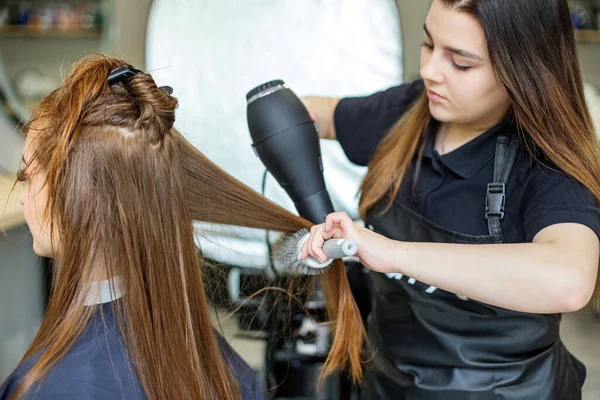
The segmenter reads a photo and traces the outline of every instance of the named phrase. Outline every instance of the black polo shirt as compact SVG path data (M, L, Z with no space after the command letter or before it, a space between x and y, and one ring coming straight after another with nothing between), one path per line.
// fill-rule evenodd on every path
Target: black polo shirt
M409 207L434 223L448 230L471 235L488 235L488 226L485 217L485 202L487 186L493 179L493 162L498 134L517 135L516 123L505 120L459 148L444 155L439 155L434 148L435 134L438 122L433 120L422 138L427 141L415 190L413 190L413 179L416 159L395 201ZM519 151L506 186L505 216L501 223L502 232L506 243L531 242L537 233L546 227L559 223L578 223L588 226L600 237L600 211L590 192L580 183L560 172L543 156L532 157L522 145ZM394 124L418 97L424 88L422 81L415 81L364 97L343 98L335 109L334 118L337 137L349 160L358 165L367 165L374 153L379 142Z

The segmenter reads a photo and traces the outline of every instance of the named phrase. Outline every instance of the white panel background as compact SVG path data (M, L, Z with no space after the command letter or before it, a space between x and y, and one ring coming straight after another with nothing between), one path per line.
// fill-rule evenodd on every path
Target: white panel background
M203 0L155 0L150 13L147 36L147 67L158 83L172 86L180 102L176 125L192 143L220 166L259 192L264 168L251 149L251 140L247 129L245 95L252 88L266 81L279 78L285 80L297 95L345 96L367 94L401 83L403 74L400 24L395 0L255 0L233 1ZM201 235L210 236L210 240L198 237L205 256L221 261L244 266L265 266L267 249L264 243L264 232L226 227L209 226L200 230ZM326 183L336 210L344 210L356 217L357 189L365 170L349 163L337 142L322 141ZM293 203L271 177L267 182L266 195L294 212Z

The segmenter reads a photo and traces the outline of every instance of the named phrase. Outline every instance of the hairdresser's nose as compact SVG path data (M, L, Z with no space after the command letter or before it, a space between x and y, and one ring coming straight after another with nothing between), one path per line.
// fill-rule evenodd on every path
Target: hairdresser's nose
M440 84L444 82L445 78L442 69L442 61L439 56L434 52L424 52L421 57L421 68L420 73L423 80L428 81L432 83Z
M19 197L19 201L22 206L24 206L25 201L26 191L25 189L21 189L21 191Z

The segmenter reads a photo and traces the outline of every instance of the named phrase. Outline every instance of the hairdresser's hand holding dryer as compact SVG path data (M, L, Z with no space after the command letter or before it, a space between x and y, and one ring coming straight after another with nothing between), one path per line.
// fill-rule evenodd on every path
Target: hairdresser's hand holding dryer
M350 160L369 169L361 187L360 212L367 228L357 225L344 213L331 213L324 224L315 226L302 249L302 257L327 258L322 250L324 240L332 238L353 239L358 245L358 256L369 269L372 307L367 326L370 343L376 351L377 365L366 370L367 398L396 399L579 399L586 374L585 366L568 352L559 335L560 313L582 309L592 297L597 307L600 303L596 282L599 255L600 215L600 150L583 95L581 73L576 58L575 40L566 0L475 0L471 1L435 0L425 21L421 58L421 79L365 97L343 98L306 97L302 99L318 124L322 139L337 139Z

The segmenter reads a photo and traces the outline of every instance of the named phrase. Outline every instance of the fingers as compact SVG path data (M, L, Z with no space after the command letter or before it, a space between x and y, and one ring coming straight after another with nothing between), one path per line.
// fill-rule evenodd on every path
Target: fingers
M347 213L343 212L335 212L327 215L325 223L325 231L329 232L337 223L340 227L343 232L351 232L354 226L353 220L349 217Z
M308 240L304 242L301 248L301 252L300 259L303 260L307 258L308 256Z
M308 245L308 252L311 257L317 259L321 262L325 262L328 258L322 249L324 243L326 239L324 236L324 225L322 224L312 226L309 238L307 241Z
M310 256L324 263L328 258L322 249L324 242L330 238L334 232L324 233L324 224L320 224L318 225L314 225L310 230L309 237L304 243L301 248L301 254L300 259L304 259Z
M309 110L309 115L312 120L315 121L317 120L317 114Z
M328 215L324 224L314 225L310 230L309 236L301 248L301 260L310 256L322 262L326 262L328 258L322 249L325 241L335 237L343 237L345 238L354 232L354 221L344 212L336 212Z

